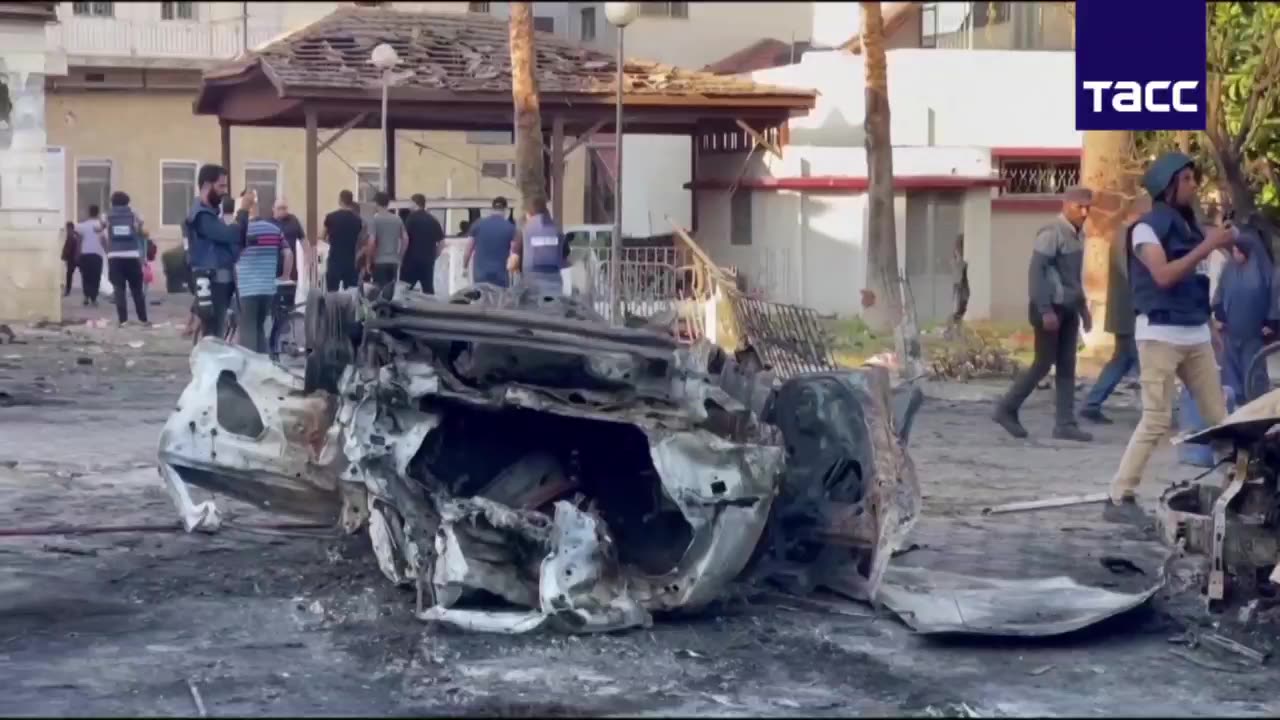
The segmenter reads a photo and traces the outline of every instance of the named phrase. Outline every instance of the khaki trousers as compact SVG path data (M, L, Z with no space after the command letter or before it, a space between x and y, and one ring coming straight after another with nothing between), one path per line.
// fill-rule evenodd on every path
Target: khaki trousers
M1175 375L1188 388L1206 425L1211 427L1225 419L1226 409L1219 371L1211 344L1177 345L1152 340L1142 340L1137 342L1140 367L1140 379L1143 414L1127 446L1110 488L1111 501L1118 503L1125 497L1134 495L1151 454L1171 428Z

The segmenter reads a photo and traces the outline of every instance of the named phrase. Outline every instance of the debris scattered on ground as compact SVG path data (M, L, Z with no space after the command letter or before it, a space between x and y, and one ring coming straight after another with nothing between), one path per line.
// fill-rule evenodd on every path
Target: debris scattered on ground
M929 365L932 378L964 381L984 377L1007 377L1016 373L1019 367L1012 355L1003 345L997 337L969 328L965 328L960 338L934 345L930 349Z
M1032 669L1029 673L1032 676L1041 676L1053 670L1057 666L1053 664L1049 664Z
M1119 574L1134 574L1143 575L1146 573L1130 560L1125 558L1110 556L1103 556L1100 560L1100 564L1111 572Z
M1268 654L1254 649L1216 633L1204 633L1198 636L1201 643L1230 652L1245 658L1258 665L1265 664Z
M140 349L145 346L145 342L139 340L135 341L131 341L127 343L127 347L134 349Z
M204 718L208 716L206 708L198 688L194 681L188 678L187 683L189 691L196 708L199 717Z
M1083 495L1052 498L1038 500L1009 503L991 507L983 508L982 515L989 515L1054 508L1069 507L1079 505L1102 503L1109 500L1109 496L1106 492Z
M93 365L93 359L88 357L81 356L76 359L76 364L80 366L89 366Z

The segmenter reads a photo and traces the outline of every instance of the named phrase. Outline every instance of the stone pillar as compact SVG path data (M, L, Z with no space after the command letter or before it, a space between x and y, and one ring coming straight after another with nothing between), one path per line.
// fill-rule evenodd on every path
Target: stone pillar
M45 26L36 23L0 22L0 74L8 94L9 114L0 121L0 321L32 322L40 320L61 321L61 284L64 278L60 256L64 219L62 215L62 188L53 189L51 180L59 177L48 166L47 138L45 120L45 78L48 73L65 74L65 60L47 50Z

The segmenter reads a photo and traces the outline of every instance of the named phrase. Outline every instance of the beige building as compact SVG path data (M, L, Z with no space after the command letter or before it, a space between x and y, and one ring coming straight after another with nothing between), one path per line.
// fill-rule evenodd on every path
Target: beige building
M56 188L62 184L60 156L46 151L45 79L66 71L59 54L50 52L46 43L45 24L53 19L54 3L0 3L0 321L61 319L60 288L61 266L59 258L62 211L56 204Z
M323 17L344 3L328 2L184 2L86 3L58 2L59 23L48 30L51 43L66 50L67 76L50 80L47 96L48 145L66 158L64 199L68 219L82 219L91 203L105 206L112 190L125 190L162 248L180 243L180 225L189 208L199 164L219 161L220 141L216 118L193 115L192 107L201 71ZM397 135L397 192L403 197L419 192L431 197L515 196L511 133L408 132ZM234 192L251 186L266 203L284 194L297 217L305 218L303 130L236 127L232 132L231 184ZM334 207L339 190L349 189L368 200L378 185L381 157L380 133L369 129L348 131L319 159L319 217ZM578 152L566 170L565 224L581 222L583 152ZM439 12L488 11L487 3L443 2L380 3L400 9ZM561 19L541 27L568 34L567 3L536 3L535 15Z

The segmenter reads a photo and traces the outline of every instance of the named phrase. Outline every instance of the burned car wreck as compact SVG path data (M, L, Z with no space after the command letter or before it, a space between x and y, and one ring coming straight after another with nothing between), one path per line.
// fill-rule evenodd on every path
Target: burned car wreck
M781 376L741 364L712 343L681 344L663 329L609 326L586 302L481 284L444 301L398 287L393 299L366 298L356 291L312 295L308 304L306 377L216 339L204 339L191 353L192 379L160 435L160 471L188 531L214 531L222 520L213 502L193 503L188 484L283 514L337 524L350 533L367 532L381 572L392 582L416 590L420 618L476 630L522 632L547 625L575 633L648 625L655 613L703 609L736 581L767 580L799 593L822 586L854 597L873 598L890 558L916 520L921 490L904 447L911 417L922 398L913 386L891 394L888 373L879 367Z

